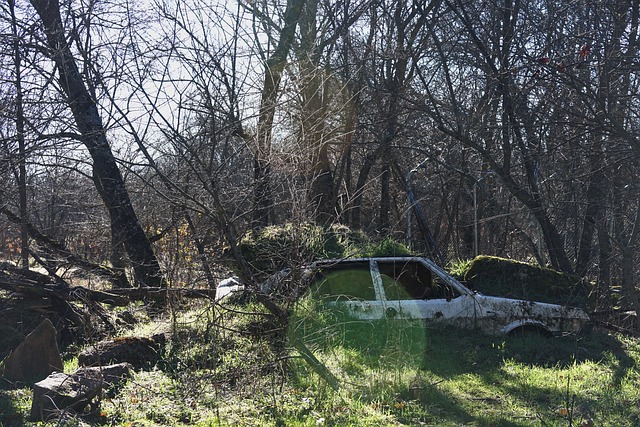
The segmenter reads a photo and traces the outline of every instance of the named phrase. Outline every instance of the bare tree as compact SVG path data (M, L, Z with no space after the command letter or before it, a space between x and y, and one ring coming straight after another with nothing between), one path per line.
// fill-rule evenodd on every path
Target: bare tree
M56 66L59 77L59 83L66 97L66 101L81 135L81 141L88 150L93 161L93 179L100 195L108 210L117 240L122 241L131 260L139 283L144 286L162 286L163 282L160 268L150 243L141 226L133 209L122 176L107 140L106 133L94 99L88 90L82 78L65 35L58 1L35 0L31 2L40 17L47 40L48 53Z
M254 221L259 225L265 225L269 223L269 210L273 202L270 187L270 160L271 144L275 111L282 77L294 39L299 20L305 1L301 0L287 0L286 7L284 12L282 25L277 43L272 53L264 51L264 82L261 89L261 96L256 136L254 170L255 194Z
M23 104L22 73L22 64L20 38L15 8L15 0L7 0L11 21L11 32L13 40L14 76L15 88L16 92L15 109L16 138L18 143L18 182L19 194L20 216L22 218L21 231L21 260L23 268L29 268L29 249L27 225L27 202L26 179L26 159L25 136L25 122Z

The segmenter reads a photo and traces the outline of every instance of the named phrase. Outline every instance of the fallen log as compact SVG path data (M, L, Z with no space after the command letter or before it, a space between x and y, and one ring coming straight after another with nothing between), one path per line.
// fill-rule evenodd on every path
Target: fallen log
M65 301L91 301L103 303L116 306L125 306L131 303L129 299L103 291L93 290L79 286L70 286L67 284L51 283L50 277L34 271L14 269L9 273L0 270L0 288L15 294L30 298L38 298L55 297Z
M56 254L69 264L91 273L108 281L119 287L126 287L130 286L125 275L120 273L105 266L94 263L73 253L60 242L53 239L41 232L31 223L26 221L27 232L32 239L39 245ZM0 207L0 213L2 213L11 221L17 224L22 224L23 220L15 213L5 207Z
M6 263L0 265L0 327L18 330L28 324L39 323L44 317L51 320L60 334L61 343L81 342L115 329L100 303L121 306L129 305L131 301L128 298L78 286L70 286L63 278L49 276L33 270L25 270ZM0 358L4 357L9 348L0 350Z
M174 288L144 287L146 288L119 288L109 290L109 294L124 296L133 300L151 300L160 301L172 297L195 298L200 298L215 299L216 295L216 289Z
M0 288L10 292L32 298L56 297L66 301L92 301L117 306L125 306L134 301L150 300L161 301L171 297L216 299L216 289L204 288L165 288L155 287L133 288L115 288L103 291L90 289L80 286L72 286L65 282L61 282L41 273L31 270L25 270L4 264L4 271L0 268Z

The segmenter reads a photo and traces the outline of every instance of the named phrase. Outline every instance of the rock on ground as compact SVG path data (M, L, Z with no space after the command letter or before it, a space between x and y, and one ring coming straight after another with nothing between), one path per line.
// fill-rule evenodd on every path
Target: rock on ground
M80 366L95 366L126 362L137 368L142 368L148 366L152 366L160 360L161 351L165 342L165 338L162 333L151 338L141 337L122 337L107 341L103 341L81 352L78 357L78 362Z
M31 411L31 421L44 421L61 416L65 411L81 412L100 392L103 384L100 378L80 375L70 375L59 372L55 372L43 380L34 385L32 406Z
M57 344L56 339L56 329L49 319L45 319L40 323L10 355L5 360L2 370L2 376L11 381L29 382L43 379L53 372L63 370L63 364Z
M34 385L31 415L31 421L45 421L55 418L59 418L68 413L81 413L88 406L95 402L103 390L118 384L130 375L132 368L130 364L123 363L101 367L82 368L70 375L58 372L53 373L43 380Z

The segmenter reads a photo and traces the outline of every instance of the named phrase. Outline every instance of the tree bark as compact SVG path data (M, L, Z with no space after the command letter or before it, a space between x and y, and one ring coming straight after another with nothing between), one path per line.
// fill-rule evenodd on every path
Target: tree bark
M637 331L640 326L638 318L640 314L640 293L636 287L635 272L635 260L636 244L640 231L640 196L635 207L635 216L633 221L630 225L630 232L626 231L624 215L621 215L622 209L620 209L616 215L616 234L621 253L622 287L623 296L627 306L636 313L635 321L633 325L634 331ZM621 199L618 196L617 200Z
M253 218L256 225L268 225L270 221L269 214L272 204L272 198L270 182L270 157L274 115L279 88L287 58L294 40L296 30L305 0L287 0L287 4L284 17L284 23L277 46L273 54L265 63L264 76L257 130L256 150L254 156L254 213Z
M598 225L597 229L598 233L598 256L599 254L597 287L598 291L598 299L597 304L599 305L598 309L603 310L609 310L612 306L611 290L612 280L611 274L612 266L612 245L608 230L610 226L607 216L610 212L600 209L596 222Z
M597 217L601 208L604 203L602 192L602 184L604 177L602 171L603 165L602 161L603 157L598 147L598 152L594 154L591 167L591 173L586 195L586 206L583 220L582 231L580 237L576 265L576 274L583 277L587 273L591 257Z
M354 198L352 203L350 203L351 207L351 226L355 229L359 229L361 226L361 219L362 201L365 191L365 187L370 173L380 154L380 150L376 150L375 152L367 154L365 157L364 162L359 172L355 190L354 193Z
M27 219L27 199L26 176L26 159L25 136L25 121L23 105L22 74L22 61L15 9L15 0L9 0L7 1L11 18L11 29L15 78L14 83L16 92L15 111L16 117L15 121L16 129L16 137L18 144L19 153L17 178L18 182L20 213L21 251L21 264L23 268L29 269L29 245L27 227L26 223Z
M328 90L318 56L316 17L318 8L318 0L307 0L299 22L301 37L299 60L301 64L302 98L302 117L301 121L302 131L301 137L305 140L305 148L310 152L310 164L307 173L310 184L309 193L310 207L317 223L321 225L327 225L334 221L336 217L334 190L334 181L328 149L328 143L325 139L326 131L327 102L326 98Z
M30 0L43 23L50 54L59 74L59 81L82 137L82 141L88 150L93 160L93 178L97 189L109 213L111 221L117 233L115 240L123 242L136 274L136 278L141 286L164 286L161 270L150 243L141 226L132 205L122 176L107 140L104 127L95 102L86 87L65 37L58 0Z

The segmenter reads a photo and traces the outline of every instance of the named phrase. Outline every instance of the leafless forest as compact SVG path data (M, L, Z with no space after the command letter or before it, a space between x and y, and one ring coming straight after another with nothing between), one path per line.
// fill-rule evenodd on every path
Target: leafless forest
M246 232L273 224L341 224L379 239L394 237L444 264L484 253L534 262L593 280L601 310L606 310L622 296L628 309L638 307L640 195L639 1L629 0L399 0L235 0L3 0L0 5L0 248L5 270L30 265L56 281L63 265L111 280L113 287L206 287L215 284L214 273L223 255L243 259L236 246Z

